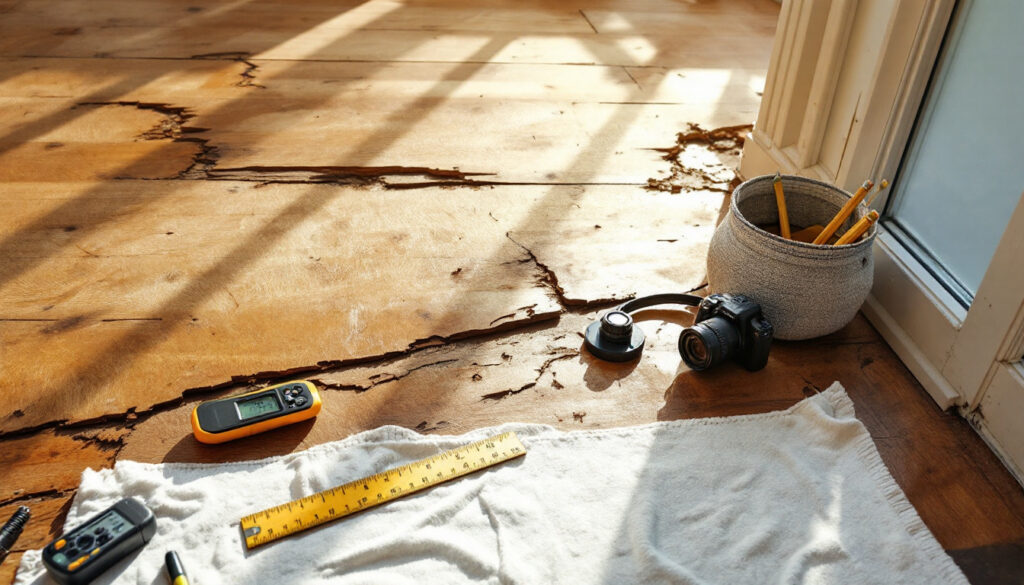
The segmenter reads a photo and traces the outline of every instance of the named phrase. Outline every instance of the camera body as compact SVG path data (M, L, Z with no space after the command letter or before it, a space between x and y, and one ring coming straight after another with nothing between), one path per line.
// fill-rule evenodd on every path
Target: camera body
M679 350L684 360L693 370L702 370L730 358L736 361L749 371L760 370L766 365L774 330L772 325L762 314L760 305L745 296L720 293L709 295L700 302L693 326L684 330L679 339Z

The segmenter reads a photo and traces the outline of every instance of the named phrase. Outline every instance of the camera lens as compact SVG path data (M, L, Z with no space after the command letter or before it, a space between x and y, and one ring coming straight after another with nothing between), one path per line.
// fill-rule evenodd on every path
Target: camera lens
M729 356L739 345L739 337L737 329L726 319L719 317L712 317L698 323L682 332L679 339L679 350L683 359L690 368L698 371L707 369L726 360Z
M632 335L633 325L632 317L627 313L617 310L612 310L602 316L600 328L602 336L606 341L620 343L629 343Z

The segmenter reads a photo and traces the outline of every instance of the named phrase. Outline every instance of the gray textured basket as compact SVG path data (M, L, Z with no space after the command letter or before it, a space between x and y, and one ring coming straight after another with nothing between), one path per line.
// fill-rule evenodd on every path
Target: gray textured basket
M789 340L808 339L832 333L851 321L870 291L873 277L873 260L871 248L876 234L876 226L872 226L865 237L854 243L841 246L816 245L788 240L765 231L755 226L779 222L771 174L748 180L734 190L728 215L717 228L711 241L708 254L708 279L711 292L744 294L761 304L764 314L775 327L775 338ZM783 182L789 220L793 226L826 225L851 194L826 183L797 176L784 175ZM868 211L864 205L860 205L836 233L841 234Z

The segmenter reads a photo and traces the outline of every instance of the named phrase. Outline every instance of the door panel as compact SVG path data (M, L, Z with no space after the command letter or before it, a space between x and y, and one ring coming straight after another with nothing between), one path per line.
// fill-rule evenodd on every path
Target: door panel
M1024 60L1024 36L1018 31L1024 20L1024 2L966 2L958 11L918 125L907 156L901 168L886 215L894 225L892 230L967 307L978 288L1024 184L1024 168L1020 138L1024 133L1024 117L1016 114L1024 100L1024 78L1010 72L1019 71Z

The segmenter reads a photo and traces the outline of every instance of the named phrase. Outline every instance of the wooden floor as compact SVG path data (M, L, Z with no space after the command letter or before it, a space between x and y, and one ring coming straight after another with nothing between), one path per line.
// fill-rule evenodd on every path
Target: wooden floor
M847 389L890 469L937 538L979 583L999 582L992 567L1006 575L1024 534L1024 493L962 419L939 411L873 329L860 317L839 333L813 342L775 344L767 369L752 374L731 366L698 375L680 367L675 343L686 313L647 311L648 348L639 364L609 366L581 351L580 331L603 309L633 295L701 287L707 243L727 203L742 137L756 116L779 8L772 0L496 0L314 1L0 0L0 197L6 213L0 228L0 518L27 504L34 517L15 549L39 548L57 534L83 468L109 467L115 461L227 461L289 452L389 423L429 433L456 433L513 420L580 429L781 409L839 380ZM324 393L325 409L316 421L216 448L201 446L191 437L188 416L197 401L299 376L313 380ZM20 552L0 565L0 582L11 582Z

